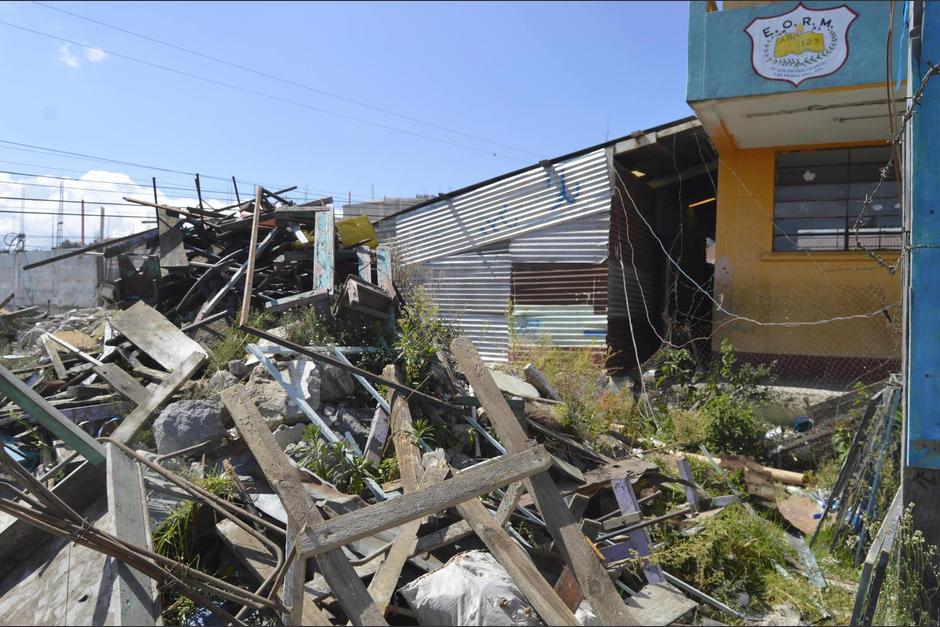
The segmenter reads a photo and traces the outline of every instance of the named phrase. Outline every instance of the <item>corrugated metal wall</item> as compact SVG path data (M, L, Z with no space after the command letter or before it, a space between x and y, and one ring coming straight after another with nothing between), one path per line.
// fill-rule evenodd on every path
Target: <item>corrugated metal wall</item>
M508 244L503 243L480 250L454 255L415 265L416 276L438 306L442 317L459 330L473 339L482 357L490 362L506 362L508 357L509 330L506 317L510 298L510 286L511 266Z
M603 349L608 339L608 297L612 275L608 266L611 230L611 183L606 149L601 149L548 167L536 166L519 174L415 210L384 222L379 231L385 237L393 236L398 263L410 266L432 295L443 316L474 341L486 361L499 362L507 361L510 335L507 313L511 298L515 340L523 344L547 338L560 347L593 347Z
M610 183L605 149L600 149L587 154L543 167L536 166L518 174L403 214L395 218L395 235L401 263L415 263L479 249L487 245L511 239L577 219L609 212L610 200Z

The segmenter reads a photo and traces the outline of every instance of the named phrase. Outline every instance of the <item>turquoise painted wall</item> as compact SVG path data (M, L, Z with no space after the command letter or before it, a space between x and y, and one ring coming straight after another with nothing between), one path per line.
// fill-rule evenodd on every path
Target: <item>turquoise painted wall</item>
M690 4L689 49L687 102L778 93L885 82L885 48L888 24L889 4L888 0L840 2L804 1L806 8L820 9L847 5L859 14L848 30L849 54L847 61L838 71L828 76L806 80L796 87L787 82L765 79L754 72L751 62L751 40L744 30L754 18L774 16L792 10L799 2L777 2L768 6L727 10L707 13L705 1L693 0ZM898 41L905 28L903 21L903 1L897 1L895 7L892 50L894 59L891 80L895 80L899 56L902 68L906 71L906 51L898 51Z

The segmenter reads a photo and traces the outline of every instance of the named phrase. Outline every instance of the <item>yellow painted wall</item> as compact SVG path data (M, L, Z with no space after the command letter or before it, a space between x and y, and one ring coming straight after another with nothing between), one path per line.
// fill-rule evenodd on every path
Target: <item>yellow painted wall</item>
M891 275L864 252L772 252L775 149L739 150L718 138L719 162L715 278L715 297L723 307L737 315L763 322L802 322L871 313L887 305L891 321L880 313L870 318L838 321L820 325L786 327L761 325L751 322L734 320L720 311L715 312L713 348L717 350L723 337L729 337L737 350L742 352L887 359L900 357L900 273ZM898 252L880 253L891 263L897 263ZM802 148L835 147L828 145Z

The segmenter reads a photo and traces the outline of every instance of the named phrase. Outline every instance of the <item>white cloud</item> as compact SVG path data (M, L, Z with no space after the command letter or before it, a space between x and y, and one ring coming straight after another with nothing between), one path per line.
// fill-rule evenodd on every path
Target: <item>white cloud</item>
M62 44L58 49L58 54L57 56L58 60L72 68L78 68L80 64L78 58L72 54L69 44Z
M64 180L50 176L23 176L0 173L0 250L4 249L2 239L4 234L25 232L27 249L50 249L56 230L60 183L62 187L63 211L63 236L73 241L79 240L82 234L81 201L85 200L85 218L84 233L86 244L99 237L101 207L105 214L104 237L115 237L153 228L155 216L152 209L142 206L114 205L109 203L123 203L124 196L152 201L153 193L150 185L140 185L124 173L105 170L89 170L77 179L69 178ZM165 195L158 187L158 202L174 206L196 206L197 199ZM210 206L219 207L234 203L234 199L204 198L204 202ZM27 212L21 220L20 210Z
M85 58L92 63L97 63L101 62L107 58L107 53L99 48L86 48L84 54Z

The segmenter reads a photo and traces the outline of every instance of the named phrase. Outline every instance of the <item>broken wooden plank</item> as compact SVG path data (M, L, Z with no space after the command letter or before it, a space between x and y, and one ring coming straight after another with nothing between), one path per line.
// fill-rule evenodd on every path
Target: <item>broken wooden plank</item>
M183 241L182 223L178 217L170 215L166 208L156 207L160 251L159 260L162 276L166 276L170 269L184 269L188 267L189 263Z
M385 291L390 297L394 299L396 294L393 282L392 271L391 248L386 244L380 244L376 249L376 259L377 281L378 287Z
M370 430L365 444L364 455L367 461L378 467L382 457L382 451L389 433L389 416L381 406L377 406L370 426Z
M533 497L557 546L573 571L584 595L602 624L632 625L636 623L591 547L588 543L550 476L546 473L531 476L527 483L527 490ZM452 351L460 367L473 387L475 394L486 408L489 419L500 439L509 451L517 451L527 446L528 438L518 419L513 413L470 340L459 336L451 344Z
M190 354L176 369L172 371L165 381L152 390L150 395L143 404L138 405L133 411L124 418L111 437L125 443L129 441L143 426L202 366L208 358L203 352Z
M101 444L81 429L30 387L4 367L0 365L0 392L33 418L38 423L47 429L95 466L102 466L105 462L105 451Z
M400 476L405 493L414 492L417 487L421 470L421 456L418 448L413 438L413 428L410 409L407 397L395 390L390 390L388 402L391 409L390 420L390 428L395 449L399 464ZM402 379L399 366L389 365L383 371L383 376L398 383Z
M626 602L640 625L669 625L674 623L699 605L665 583L647 584L635 594L627 598Z
M221 397L243 439L254 456L268 482L278 495L289 519L303 531L300 542L310 534L311 527L319 527L325 523L312 498L301 482L298 471L289 462L242 385L237 384L222 391ZM354 625L383 625L387 624L359 577L339 548L316 555L320 570L343 609ZM299 557L306 558L307 552L300 550Z
M64 381L68 376L67 372L54 344L45 334L40 337L40 341L51 362L57 378Z
M111 320L111 325L131 342L169 371L176 369L191 355L196 353L207 357L205 350L157 311L142 301L139 301L127 309L116 313Z
M231 550L240 563L244 566L260 581L266 581L274 572L276 564L274 559L262 543L231 520L225 519L216 523L216 530L223 541ZM303 604L303 625L331 625L330 621L323 614L315 602L318 597L328 593L319 591L310 584L306 584L304 589Z
M418 518L401 526L395 540L384 561L377 571L369 585L368 590L380 611L384 613L390 602L395 589L403 567L413 553L418 541L417 533L425 518ZM441 449L430 455L427 466L416 489L421 490L436 484L445 478L449 469Z
M317 212L315 226L314 267L313 276L313 290L325 290L330 294L334 292L335 251L334 216L333 211Z
M93 371L100 376L117 392L135 404L138 405L145 403L152 393L138 382L128 373L115 364L111 363L103 363L92 367Z
M462 471L454 477L420 491L382 502L357 510L315 526L307 531L306 535L297 541L303 555L312 556L340 547L348 543L403 524L415 519L439 512L499 488L547 469L552 461L543 446L535 446L514 454L497 458Z
M153 550L150 536L146 500L142 477L138 465L111 443L105 445L107 460L107 494L108 508L112 515L115 537L134 546ZM121 561L116 561L117 576L112 593L116 595L114 625L154 625L160 614L154 583L151 579Z
M247 267L245 271L245 280L242 303L239 319L239 325L247 324L250 315L251 295L255 266L257 250L258 232L258 226L262 197L262 188L258 186L256 192L256 199L254 205L248 252Z

